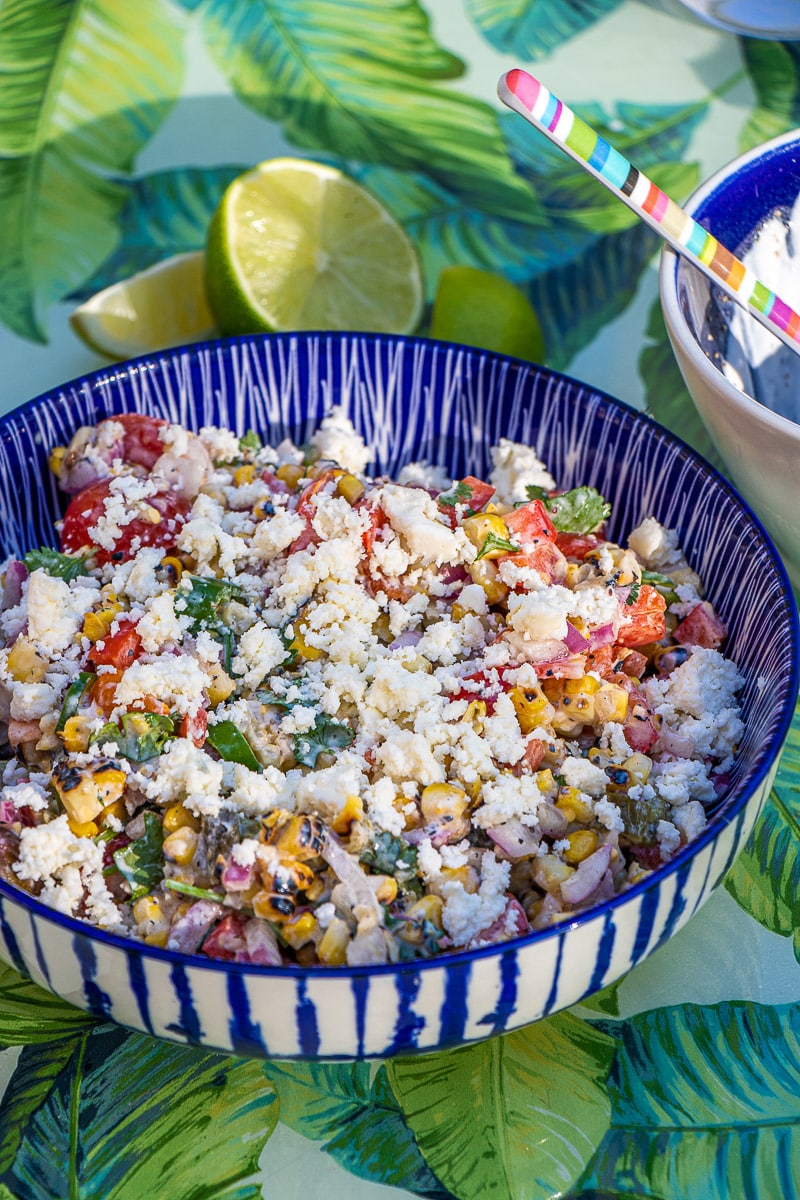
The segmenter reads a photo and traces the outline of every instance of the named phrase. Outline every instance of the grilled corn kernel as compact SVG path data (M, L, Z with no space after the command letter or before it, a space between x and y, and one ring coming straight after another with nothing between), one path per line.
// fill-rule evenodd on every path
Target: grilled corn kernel
M315 875L313 882L305 889L306 900L310 903L315 903L323 898L328 889L328 885L325 879L322 875Z
M280 480L292 489L296 488L300 480L304 474L304 468L301 464L285 463L279 466L275 472L276 478Z
M474 894L478 891L480 880L477 870L469 864L465 864L459 867L450 868L444 867L441 871L441 884L453 881L460 883L466 893Z
M551 721L554 713L553 707L542 690L538 686L530 687L517 686L510 689L509 696L513 704L522 734L526 734L538 727Z
M556 782L551 768L544 768L536 772L536 782L539 790L545 793L552 793L556 788Z
M70 753L85 752L88 746L92 725L92 720L88 715L80 714L68 718L59 735L66 751Z
M293 949L297 950L315 939L315 935L319 929L318 922L312 913L306 910L297 913L282 925L281 933L284 939Z
M255 478L256 468L252 463L238 467L234 472L233 477L233 484L236 488L252 483Z
M601 686L594 698L594 719L597 724L605 724L609 722L623 722L628 712L628 694L625 689L616 684L606 683Z
M583 799L580 790L574 787L563 787L559 789L556 806L565 816L568 822L586 822L590 820L593 812Z
M142 925L148 922L155 925L166 921L161 902L151 895L145 895L136 901L133 906L133 916L137 925Z
M120 823L125 821L127 817L127 812L124 801L121 798L105 806L99 815L97 821L98 825L102 828L106 828L111 820Z
M346 951L351 939L349 927L342 919L334 917L327 927L319 944L317 952L320 962L327 965L343 965L346 961Z
M71 831L76 837L95 837L99 832L98 824L93 820L82 822L77 821L68 816L68 824Z
M469 702L463 717L463 721L473 726L478 732L482 732L485 719L487 715L487 707L485 702L480 700L474 700Z
M162 828L166 834L171 834L182 828L187 828L199 832L201 825L200 820L196 817L181 803L174 803L165 810L162 817Z
M198 835L197 831L187 826L182 826L170 833L164 839L162 846L162 853L167 860L181 866L188 865L192 860L196 852L198 843Z
M235 689L235 683L224 669L220 663L212 663L205 666L206 671L210 678L210 682L207 688L207 692L209 707L213 708L228 699Z
M304 636L307 626L305 622L301 620L296 620L293 626L293 637L289 645L289 649L295 653L298 657L306 661L314 661L318 660L324 656L324 652L319 648L309 644Z
M473 581L483 588L489 605L502 603L508 597L509 589L500 578L495 564L486 557L467 565L467 569Z
M82 628L82 635L94 644L96 642L106 637L110 628L121 609L120 604L111 604L95 612L89 612L85 615Z
M396 899L398 892L398 887L397 882L394 877L387 875L377 875L373 876L369 876L369 882L379 903L386 904L390 904Z
M157 575L161 574L166 582L171 586L175 586L180 581L183 571L183 564L180 559L175 556L167 555L161 561L157 569Z
M60 475L63 462L67 452L67 447L61 446L56 446L51 451L48 457L48 466L52 473L57 477Z
M466 792L456 785L445 783L436 783L425 786L422 791L420 799L420 804L423 817L427 822L441 816L462 817L468 808L468 798Z
M653 760L643 753L637 752L632 755L625 760L622 765L629 772L632 782L636 784L643 784L647 782L653 765Z
M350 473L346 473L338 477L336 484L336 492L350 504L353 505L364 495L365 487L363 483L354 475Z
M442 930L442 914L444 902L441 896L429 893L410 905L405 914L407 921L397 926L396 936L409 944L420 944L424 937L424 925L429 924L438 930Z
M126 783L126 773L112 763L110 764L103 764L93 770L92 774L103 807L119 799L123 794Z
M570 696L576 696L584 694L592 695L600 689L601 685L600 681L595 677L591 675L585 675L577 679L565 679L563 685L563 694Z
M576 865L586 859L597 849L598 837L594 831L584 829L575 831L568 835L569 846L564 852L564 860L571 865Z
M574 874L574 868L554 854L547 854L535 860L532 872L532 877L535 884L545 891L552 893L558 893L561 883Z
M494 537L505 542L509 541L509 530L501 516L487 513L480 513L465 518L462 522L462 528L473 546L479 551L484 547L487 538ZM482 557L488 559L492 559L507 551L503 549L490 548Z
M38 653L33 643L26 637L20 636L9 651L7 658L7 668L12 677L18 682L38 683L44 679L48 664L46 659Z
M277 821L265 822L263 832L266 840L280 851L281 855L305 861L318 856L322 849L325 838L325 826L319 818L303 814L281 818L280 814Z
M360 797L356 795L349 795L338 813L331 823L332 829L338 834L347 835L354 821L362 820L364 814L364 808Z

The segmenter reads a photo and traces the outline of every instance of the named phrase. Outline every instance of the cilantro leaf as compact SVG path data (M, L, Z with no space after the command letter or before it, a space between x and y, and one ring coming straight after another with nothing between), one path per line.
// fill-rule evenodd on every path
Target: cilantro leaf
M441 507L455 507L456 503L466 504L472 499L473 493L473 489L470 485L463 481L459 481L448 491L439 494L437 502Z
M245 597L241 587L230 580L189 576L187 588L182 580L176 599L176 607L181 614L189 617L198 628L192 631L197 633L201 627L212 628L219 619L218 610L225 603L231 600L243 601Z
M490 532L484 541L479 552L476 557L476 562L489 554L492 550L499 550L505 552L514 553L520 551L520 546L507 539L494 534Z
M116 744L118 754L134 762L144 762L158 756L163 750L167 742L175 736L173 719L169 715L144 712L131 712L123 714L120 725L109 721L91 736L90 742L102 744L112 742Z
M634 606L638 600L641 586L641 580L636 580L631 586L627 597L625 601L626 606Z
M377 873L392 875L403 890L409 890L408 885L413 882L418 884L417 873L417 848L386 831L375 832L372 844L360 853L360 860Z
M224 720L208 726L206 740L217 752L224 761L238 763L255 772L261 772L262 767L251 746L245 737L231 720Z
M239 439L239 446L243 452L249 451L256 455L262 448L263 444L259 436L254 430L251 429Z
M294 756L300 764L314 768L319 754L349 747L354 739L354 731L347 726L332 721L326 717L320 716L312 729L304 733L294 735Z
M544 502L549 499L549 493L546 488L539 485L525 485L526 497L528 502L538 499Z
M84 695L96 678L94 673L85 671L80 673L68 687L64 697L60 714L56 726L56 733L64 730L67 721L77 713L82 699Z
M610 516L611 507L594 487L580 486L558 496L542 498L542 502L548 513L557 531L586 534L594 531Z
M40 568L50 575L70 582L89 573L85 564L85 556L81 555L75 556L65 555L47 546L27 552L22 561L30 572Z
M144 834L113 854L114 864L131 886L131 901L134 901L152 890L163 878L162 846L163 842L163 830L160 818L154 813L147 811L144 815L145 830Z

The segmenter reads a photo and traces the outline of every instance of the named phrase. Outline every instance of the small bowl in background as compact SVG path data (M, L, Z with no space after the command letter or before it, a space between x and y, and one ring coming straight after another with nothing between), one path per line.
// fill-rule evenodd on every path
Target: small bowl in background
M781 552L796 589L800 587L800 358L749 316L742 313L701 272L669 248L662 252L659 281L662 309L672 347L689 392L733 482L763 520ZM684 207L704 227L737 256L743 258L763 224L778 213L788 220L800 192L800 131L794 130L758 147L723 167L694 193ZM742 346L729 340L729 325L744 321L773 342L777 356L771 360L769 385L758 388L742 369ZM790 303L794 301L782 286L779 264L769 264L779 272L771 278L761 272L761 280ZM733 381L738 377L761 398L756 400ZM794 403L795 420L784 415ZM800 256L795 267L800 278Z

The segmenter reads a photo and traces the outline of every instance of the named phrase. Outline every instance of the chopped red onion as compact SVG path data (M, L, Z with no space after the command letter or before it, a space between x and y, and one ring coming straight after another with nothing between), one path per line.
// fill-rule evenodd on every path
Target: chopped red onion
M22 586L29 573L24 563L13 558L6 568L0 605L0 610L5 611L18 605L22 597Z
M282 957L276 934L266 921L251 917L244 926L244 938L246 946L246 953L238 952L235 960L260 965L282 965Z
M543 801L539 805L537 811L537 820L542 834L548 837L561 838L567 833L568 821L566 815L554 805Z
M377 914L381 913L380 906L366 874L356 859L345 850L338 838L329 831L323 844L321 855L332 868L346 891L352 907L361 906L372 908Z
M520 820L512 818L502 824L486 830L488 835L503 854L513 859L523 858L535 853L539 846L541 838L540 832L524 825Z
M567 634L565 640L566 646L570 653L585 653L590 647L589 641L574 625L567 621Z
M166 949L187 953L195 953L199 948L206 934L211 927L226 911L223 905L206 899L200 899L191 904L187 910L171 927L166 945Z
M388 646L388 649L393 651L405 648L417 646L422 636L421 630L406 630L392 641Z
M590 631L589 636L589 650L593 651L606 645L613 643L615 639L615 631L613 623L608 623Z
M610 865L611 849L610 845L603 845L579 864L574 874L560 884L562 900L571 907L583 903L599 886Z
M245 891L254 883L254 865L244 866L231 859L225 867L221 876L221 882L226 891Z

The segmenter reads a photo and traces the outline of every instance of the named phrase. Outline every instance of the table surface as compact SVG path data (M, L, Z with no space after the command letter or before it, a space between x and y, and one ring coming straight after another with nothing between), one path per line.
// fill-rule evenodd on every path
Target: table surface
M713 170L743 150L800 123L800 44L743 40L703 25L670 0L277 0L8 1L0 12L0 410L103 363L72 334L66 317L77 302L103 286L174 252L202 247L207 220L226 183L241 169L278 154L301 154L341 163L380 195L416 238L430 291L443 264L456 260L502 272L526 286L544 322L546 362L649 412L712 455L671 357L657 302L656 237L495 99L497 78L514 64L528 67L679 201ZM94 1021L3 968L0 976L0 1198L282 1197L286 1200L375 1200L412 1195L439 1200L646 1197L656 1200L770 1200L800 1195L800 724L795 721L771 798L750 844L723 886L681 933L612 989L533 1027L454 1052L382 1063L319 1065L239 1060L163 1043ZM292 78L295 100L280 90Z

